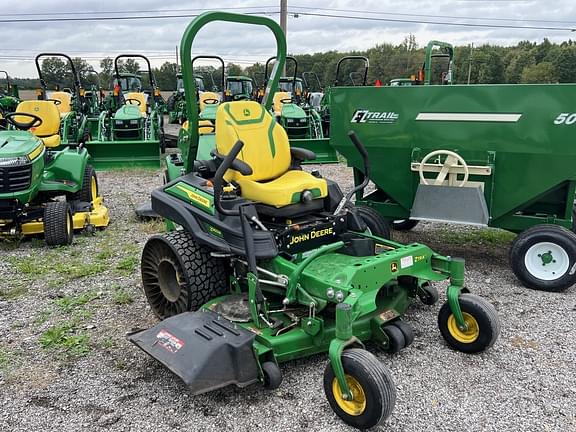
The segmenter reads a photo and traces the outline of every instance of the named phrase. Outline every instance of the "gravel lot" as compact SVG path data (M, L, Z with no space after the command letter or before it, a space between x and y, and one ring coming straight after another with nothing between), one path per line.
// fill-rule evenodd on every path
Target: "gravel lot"
M0 243L0 431L100 431L230 430L239 431L350 431L330 410L322 389L322 375L327 357L320 355L283 365L284 381L280 389L270 392L256 385L243 390L232 387L194 398L180 381L124 339L130 328L151 326L155 321L140 290L139 253L147 237L163 228L159 223L137 223L132 211L160 181L159 173L127 171L100 174L100 184L113 218L110 227L93 237L77 236L73 246L51 250L40 241L24 241L16 248L13 243ZM497 231L444 225L421 224L411 233L394 235L398 241L423 241L441 253L466 258L468 288L495 304L503 326L500 339L489 353L471 356L449 350L436 327L436 316L442 302L431 307L415 304L406 318L415 329L416 342L396 356L378 352L378 358L390 367L399 392L394 414L379 431L576 431L576 290L572 288L558 295L526 290L515 279L508 266L507 253L511 236ZM321 172L349 187L352 174L343 166L319 167Z

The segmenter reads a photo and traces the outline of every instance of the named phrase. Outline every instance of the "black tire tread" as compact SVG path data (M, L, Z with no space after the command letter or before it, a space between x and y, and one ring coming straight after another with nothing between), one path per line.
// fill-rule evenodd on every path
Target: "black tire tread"
M392 226L393 229L397 231L408 231L412 229L418 225L420 221L419 220L405 219L403 220L393 221Z
M266 361L261 364L262 370L264 374L264 386L266 389L273 390L279 388L282 382L283 377L280 370L278 366L275 362L271 361Z
M98 191L98 181L96 173L94 169L91 165L86 165L83 176L82 181L82 185L80 190L72 195L72 199L78 201L91 203L96 197L91 197L91 179L93 175L96 179L97 189Z
M495 307L489 302L483 298L473 294L467 293L460 294L459 300L462 311L470 313L469 308L471 307L476 309L476 313L481 312L487 320L491 331L489 339L481 343L476 343L478 340L470 344L463 344L453 340L448 330L444 325L444 321L451 315L451 311L448 302L442 306L438 315L438 326L443 337L451 347L459 351L467 353L477 353L485 351L494 345L500 333L500 321ZM480 327L481 332L488 329ZM476 320L480 317L475 316Z
M142 263L141 268L144 290L153 311L161 319L179 313L196 310L210 300L227 292L228 288L226 273L223 262L210 256L210 252L198 244L189 232L179 230L164 235L151 237L146 244L142 256ZM187 290L182 290L180 306L168 311L161 311L156 309L151 298L152 293L149 288L149 282L154 279L154 258L149 249L154 242L161 242L169 246L172 251L177 257L186 282Z
M48 202L44 209L43 221L44 237L47 244L53 246L68 245L72 243L73 237L73 232L68 232L66 219L71 217L71 214L69 206L65 201L56 201L54 202Z
M531 241L531 237L536 233L544 235L556 236L561 242L567 238L573 243L574 252L572 256L576 256L576 233L558 225L548 224L541 224L532 227L522 232L515 238L510 247L509 252L509 260L513 272L523 285L531 289L541 290L551 292L560 292L565 290L576 283L576 273L570 276L569 272L561 278L551 281L541 281L528 273L524 266L524 256L521 250L525 247L526 243ZM573 266L576 262L575 257L569 268Z
M404 337L405 343L404 347L408 347L414 342L415 336L412 326L405 321L398 319L391 323L391 324L399 329L402 333Z
M390 225L389 221L382 216L379 212L370 207L359 205L355 207L355 208L359 215L366 224L370 230L373 235L386 239L390 239Z
M392 323L390 324L384 325L382 329L389 339L389 344L387 352L392 353L397 353L407 346L403 331L397 326Z

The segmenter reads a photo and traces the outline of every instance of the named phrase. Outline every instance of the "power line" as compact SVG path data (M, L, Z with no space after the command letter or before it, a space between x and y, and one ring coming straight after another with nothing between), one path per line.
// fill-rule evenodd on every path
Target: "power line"
M59 15L57 16L66 15L80 15L103 14L121 14L144 13L182 12L190 12L207 11L212 9L200 8L194 8L192 9L160 9L138 10L112 11L86 11L64 12L47 12L25 13L3 13L2 16L44 16ZM245 6L233 7L219 8L220 11L234 10L251 9L273 8L277 5L266 5L264 6Z
M572 24L576 24L576 21L547 20L531 19L503 18L481 17L462 16L442 15L417 14L407 13L399 13L375 11L349 9L327 8L315 7L299 6L293 5L292 7L300 9L325 11L342 12L361 14L382 15L415 17L436 18L464 19L469 20L501 21L510 22L534 22L549 23ZM519 0L523 2L527 0Z
M4 19L0 20L0 23L24 23L47 22L67 22L90 21L117 21L126 20L169 19L193 18L198 16L200 14L182 14L178 15L159 15L137 16L127 16L105 17L66 18L42 18L20 19L16 20ZM257 12L247 12L246 15L274 15L280 13L277 11L261 11Z
M496 24L467 23L463 23L440 21L416 20L387 18L367 17L317 13L296 11L291 9L288 13L307 16L347 19L369 21L407 23L420 24L441 25L463 27L492 28L517 29L530 30L570 31L574 31L574 28L562 27L551 27L529 26L500 25Z

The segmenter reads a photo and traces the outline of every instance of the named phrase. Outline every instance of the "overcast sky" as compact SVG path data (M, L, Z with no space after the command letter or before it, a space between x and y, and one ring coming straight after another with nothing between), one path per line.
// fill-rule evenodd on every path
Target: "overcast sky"
M421 46L431 39L444 40L456 45L492 43L510 45L522 40L541 41L545 36L554 42L576 37L576 5L576 0L415 0L409 1L387 0L316 0L312 2L288 0L288 48L290 53L297 54L331 50L365 49L382 42L399 43L412 32ZM100 58L126 52L139 52L149 56L156 67L165 61L175 61L175 48L179 43L186 25L194 18L188 16L207 9L215 10L224 9L235 12L263 12L275 20L279 19L279 0L194 1L172 0L100 0L96 1L46 0L19 1L3 0L0 18L0 69L6 69L13 76L36 77L32 58L42 51L56 51L84 57L97 67ZM247 26L212 24L200 35L193 48L194 54L216 54L244 66L273 55L274 45L266 31ZM159 17L163 15L178 16L173 18L125 20L38 22L9 22L5 21L74 18L145 16ZM444 23L473 24L467 27L433 23ZM345 16L363 17L372 19L350 19ZM489 24L495 28L476 27ZM520 29L506 27L534 27Z

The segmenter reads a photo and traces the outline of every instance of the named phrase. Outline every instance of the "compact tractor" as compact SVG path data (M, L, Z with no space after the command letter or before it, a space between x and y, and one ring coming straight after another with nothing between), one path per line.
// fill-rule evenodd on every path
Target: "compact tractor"
M2 85L0 85L0 128L5 128L6 124L2 118L3 113L7 113L14 112L17 106L20 101L18 88L15 84L11 83L9 75L6 71L0 71L0 74L4 74L5 77L4 81L6 82Z
M425 50L425 60L421 67L418 71L417 75L413 75L409 78L404 78L392 79L389 86L400 86L429 85L433 84L446 85L453 84L454 50L453 46L449 43L437 41L430 41ZM435 59L441 59L438 63Z
M108 210L104 205L98 189L98 183L95 171L89 163L89 155L82 143L62 146L61 127L62 118L56 104L50 100L27 100L19 103L15 112L3 114L9 129L0 132L0 236L38 235L43 234L47 245L67 245L72 243L74 230L86 230L92 233L96 227L103 228L109 224Z
M410 344L415 336L410 324L401 317L415 298L432 305L439 297L431 282L448 279L447 300L437 316L441 334L452 348L469 353L484 351L494 343L500 330L494 306L468 292L464 284L464 262L460 259L441 256L422 244L404 245L388 240L388 223L369 207L354 207L350 198L366 186L367 181L345 195L336 184L317 173L311 174L300 169L300 162L314 158L313 152L290 146L286 132L269 112L273 90L277 87L286 56L285 35L276 22L265 17L209 12L198 16L185 31L180 48L190 126L187 146L181 157L181 175L152 193L152 208L176 227L170 234L152 236L143 249L141 267L144 292L153 311L162 321L152 328L131 333L128 339L170 369L198 394L233 384L242 387L259 382L270 390L279 387L283 378L278 363L326 352L329 360L324 373L324 390L330 406L343 421L362 430L377 425L391 414L396 400L396 388L388 368L364 347L367 341L392 353ZM277 41L276 61L261 104L251 100L220 104L216 114L215 146L210 159L200 160L195 157L203 135L199 134L191 56L192 43L199 30L215 20L264 26L271 30ZM363 160L366 176L370 173L369 154L353 132L347 137L357 149L356 158Z
M162 111L157 102L160 91L156 84L149 60L144 56L136 54L124 54L116 57L114 61L115 75L115 81L112 93L105 102L106 110L100 113L95 134L93 133L86 145L93 159L94 166L98 169L107 169L131 167L158 168L160 164L160 153L164 151L165 146ZM125 58L137 58L146 62L148 67L148 78L149 90L143 90L141 77L135 74L121 73L119 67L119 62Z

